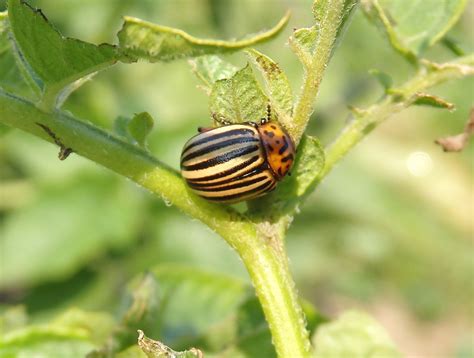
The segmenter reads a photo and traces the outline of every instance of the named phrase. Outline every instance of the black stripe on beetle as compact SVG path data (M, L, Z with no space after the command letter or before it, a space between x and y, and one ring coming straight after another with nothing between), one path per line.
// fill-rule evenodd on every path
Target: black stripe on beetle
M204 138L194 141L188 145L185 146L185 149L188 150L198 145L213 141L217 139L224 138L235 135L247 136L249 134L254 134L255 136L255 132L252 127L252 129L239 128L212 135L204 136L206 138ZM202 135L209 134L213 130L209 130L211 131L201 133L204 134ZM201 135L199 135L195 137L199 137Z
M183 163L189 160L212 152L218 150L237 144L246 143L250 143L252 142L257 143L259 140L256 138L237 138L232 139L215 143L190 153L184 157L181 161Z
M265 176L261 176L249 180L239 181L233 184L225 185L221 186L223 185L216 186L212 185L211 187L206 187L196 188L193 186L195 189L200 191L215 192L225 191L240 188L263 181L269 177L264 175Z
M263 184L253 189L235 194L220 196L205 196L206 199L213 201L227 201L242 197L247 197L251 194L259 193L264 192L268 189L270 188L273 183L271 179Z
M262 169L258 167L256 168L251 168L237 176L230 177L228 176L225 177L224 180L212 181L204 181L206 182L192 180L188 180L188 185L193 188L199 189L200 188L217 186L227 184L234 182L240 181L256 174L262 173Z
M227 162L233 159L241 156L247 154L257 151L259 147L255 145L253 146L246 147L233 150L227 153L222 154L199 163L192 165L183 165L183 168L188 171L205 169L213 166Z
M228 177L237 172L245 168L258 161L259 157L257 154L256 156L254 156L248 160L227 170L212 175L196 178L191 178L187 179L189 184L190 183L201 182L210 181L223 178ZM253 167L250 171L254 170Z

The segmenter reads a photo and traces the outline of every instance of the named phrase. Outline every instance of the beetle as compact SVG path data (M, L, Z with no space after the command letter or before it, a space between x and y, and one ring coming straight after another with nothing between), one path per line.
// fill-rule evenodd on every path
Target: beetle
M213 114L214 120L222 125L215 128L198 128L199 133L186 142L183 148L181 156L181 173L190 188L198 195L210 201L225 203L234 203L254 199L274 190L278 182L288 174L293 164L296 152L294 142L288 133L277 123L271 121L271 107L267 106L267 117L261 119L260 123L246 122L239 124L232 124Z

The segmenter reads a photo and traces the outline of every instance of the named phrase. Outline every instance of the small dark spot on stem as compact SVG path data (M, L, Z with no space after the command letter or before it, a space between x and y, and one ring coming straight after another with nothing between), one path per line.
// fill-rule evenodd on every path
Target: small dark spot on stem
M53 140L56 145L60 147L60 152L59 150L58 158L61 160L65 160L72 152L73 154L73 149L64 145L54 132L48 127L47 126L37 122L36 124L42 128Z

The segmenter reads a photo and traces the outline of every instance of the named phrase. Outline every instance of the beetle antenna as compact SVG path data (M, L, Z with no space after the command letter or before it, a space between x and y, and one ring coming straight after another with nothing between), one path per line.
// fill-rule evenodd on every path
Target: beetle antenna
M272 118L272 111L270 103L267 104L266 112L266 116L265 118L261 118L261 124L264 124L270 122Z

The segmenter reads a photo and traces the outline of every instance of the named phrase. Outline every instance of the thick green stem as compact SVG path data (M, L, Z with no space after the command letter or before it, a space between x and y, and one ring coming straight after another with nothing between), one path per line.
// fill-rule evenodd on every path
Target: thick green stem
M345 2L344 0L333 0L328 3L326 13L321 20L316 50L313 56L309 59L309 63L305 64L305 77L301 94L295 107L293 120L294 125L290 132L298 143L301 138L313 111L313 105L319 89L326 67L329 62L338 33L343 19Z
M71 148L76 153L131 179L196 219L200 220L223 237L240 255L248 271L270 327L277 353L281 357L306 357L309 353L309 341L304 325L304 318L298 303L292 279L289 273L286 258L275 246L273 241L260 233L256 225L247 218L231 208L207 202L189 193L179 174L139 148L123 141L89 124L61 112L46 113L38 109L34 104L0 91L0 122L13 127L18 128L52 142L53 138L46 132L45 127L58 138L64 146Z

